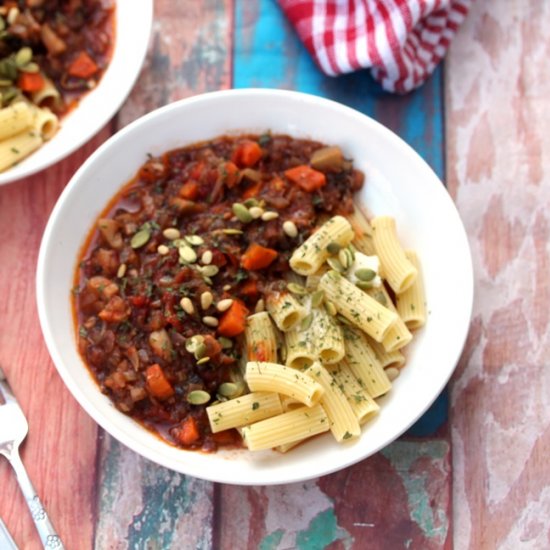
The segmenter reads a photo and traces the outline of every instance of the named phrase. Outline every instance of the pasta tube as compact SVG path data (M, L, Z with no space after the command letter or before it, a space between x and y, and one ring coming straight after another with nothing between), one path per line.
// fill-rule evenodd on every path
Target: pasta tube
M273 291L267 296L266 303L267 311L268 311L276 325L281 331L286 332L296 327L301 320L306 316L307 311L288 291Z
M397 306L397 311L409 329L413 330L419 328L425 324L426 320L426 302L425 293L420 262L416 253L412 250L407 250L405 253L408 259L414 266L417 270L418 274L414 283L404 292L396 296Z
M212 432L215 433L233 428L241 427L282 413L283 411L279 395L275 393L261 392L253 392L228 401L209 406L206 410Z
M381 366L385 369L391 367L402 368L405 363L405 358L403 354L398 350L390 352L386 351L382 343L379 343L372 339L367 337L367 341L375 353L378 360Z
M348 245L354 237L354 232L349 222L343 216L334 216L326 222L303 243L300 247L295 250L290 259L290 267L296 272L302 275L310 275L316 272L330 255L327 246L333 242L343 247Z
M34 116L32 110L28 104L22 101L14 103L7 107L0 109L0 140L6 140L6 139L21 133L23 130L28 129L33 125Z
M349 367L358 381L368 392L371 397L375 398L385 394L391 389L392 385L371 347L370 347L364 334L360 332L347 327L345 331L346 356L342 363Z
M242 429L243 439L248 448L253 451L276 447L305 439L329 430L329 423L328 418L323 408L318 404L311 407L303 407L253 424Z
M318 350L320 361L325 364L334 364L341 360L345 354L345 349L344 340L341 328L334 318L326 312L324 308L315 308L313 311L313 318L312 325L315 335L315 344Z
M317 403L320 399L324 392L323 387L317 382L310 377L300 372L285 366L273 363L261 362L248 362L246 369L245 379L251 391L267 391L280 393L293 398L301 402L310 407Z
M388 216L377 217L372 220L373 234L373 239L376 251L382 265L384 277L393 290L398 294L403 292L412 285L417 275L417 270L407 258L397 236L395 220Z
M313 326L310 326L308 329L299 331L295 330L289 331L285 333L286 356L286 365L291 368L300 370L308 367L314 362L317 357L317 352L315 342L315 336Z
M258 361L277 362L277 341L275 331L268 313L266 312L259 312L248 317L245 332L247 355L248 361Z
M360 252L370 256L376 254L374 244L372 237L372 228L368 220L359 208L355 207L354 211L348 218L355 232L355 237L352 243Z
M379 412L380 407L364 388L358 382L351 370L347 365L340 363L337 368L331 370L331 374L335 380L336 384L344 393L360 425L364 424Z
M0 141L0 171L12 166L26 157L42 145L43 141L38 132L33 128L23 130L23 131L16 135Z
M338 311L342 315L352 323L360 328L378 342L382 342L389 329L397 320L397 314L386 308L374 299L351 283L335 271L328 271L321 279L319 288L324 291L327 299L332 302Z
M315 363L304 372L320 383L323 387L325 391L320 402L328 417L330 429L336 441L340 442L360 436L361 430L359 423L345 395L342 390L335 382L329 372L317 363Z

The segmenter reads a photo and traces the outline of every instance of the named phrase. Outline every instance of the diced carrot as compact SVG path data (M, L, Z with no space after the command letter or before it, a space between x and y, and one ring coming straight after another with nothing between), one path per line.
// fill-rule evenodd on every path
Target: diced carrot
M195 200L197 198L199 187L197 182L191 180L183 184L179 191L179 196L185 199L191 200Z
M98 71L98 67L94 60L84 51L80 51L71 63L68 69L68 74L77 78L87 79L91 77Z
M189 446L196 442L200 438L200 434L198 426L196 421L194 417L188 417L180 423L180 427L176 430L174 434L179 441L182 445Z
M277 257L278 253L276 250L264 247L253 242L247 249L241 258L241 264L245 269L254 271L255 270L259 270L269 266Z
M238 292L241 296L245 298L249 298L253 299L258 295L259 291L257 281L252 279L250 279L242 284Z
M174 394L173 387L167 379L162 369L159 364L153 364L146 369L146 382L149 392L155 397L162 399L168 398Z
M24 92L36 92L40 90L44 87L45 83L44 77L40 73L20 72L18 76L17 83L17 87Z
M223 164L222 173L224 177L225 183L228 188L233 188L238 182L238 174L239 170L237 166L234 162L228 161Z
M252 185L246 189L242 195L242 198L246 200L247 199L257 197L261 191L262 185L260 182L257 182Z
M252 167L261 159L263 152L260 146L257 142L249 140L243 140L236 148L232 156L232 160L238 167Z
M249 313L249 312L244 303L239 300L235 299L229 309L224 313L220 319L218 327L218 333L223 336L230 337L236 336L244 332L246 324L246 319Z
M326 178L325 174L312 168L307 165L300 165L285 171L284 174L290 181L308 192L314 191L326 185Z

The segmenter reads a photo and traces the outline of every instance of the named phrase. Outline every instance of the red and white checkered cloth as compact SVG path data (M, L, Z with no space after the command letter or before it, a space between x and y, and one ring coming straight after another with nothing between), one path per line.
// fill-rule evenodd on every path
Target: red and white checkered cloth
M371 68L373 76L388 91L400 93L408 92L423 83L444 56L456 31L468 12L472 0L278 0L281 7L323 72L332 76L365 68Z

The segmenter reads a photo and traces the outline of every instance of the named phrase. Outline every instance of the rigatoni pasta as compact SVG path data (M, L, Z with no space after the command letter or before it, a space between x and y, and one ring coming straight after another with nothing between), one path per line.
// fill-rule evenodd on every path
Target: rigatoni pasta
M277 340L274 328L270 317L267 312L259 312L248 317L245 331L245 335L247 355L247 360L252 361L258 361L277 362Z
M267 297L266 304L267 310L271 316L276 325L281 331L286 332L295 328L298 324L306 315L306 310L294 297L290 292L284 291L274 291Z
M397 306L397 310L400 316L408 327L413 330L422 327L426 321L426 302L424 286L420 261L415 251L406 249L405 253L409 261L414 265L417 270L418 275L414 283L405 291L396 296Z

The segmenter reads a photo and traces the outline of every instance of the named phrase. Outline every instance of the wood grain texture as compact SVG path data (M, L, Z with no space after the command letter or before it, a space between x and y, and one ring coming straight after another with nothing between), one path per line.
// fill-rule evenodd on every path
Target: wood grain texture
M47 352L39 325L35 301L35 270L41 237L50 212L61 191L79 165L111 132L106 127L97 137L67 159L40 174L0 188L0 294L3 298L0 302L0 362L9 379L29 422L30 431L23 448L22 457L31 478L60 535L69 548L90 549L95 519L95 501L96 425L73 399L57 374ZM41 547L39 539L11 469L4 458L0 456L0 513L21 548L32 549Z
M111 549L157 548L178 550L183 548L208 549L213 547L214 484L178 474L140 457L115 441L107 434L102 436L99 483L99 511L95 542L96 550ZM155 2L154 27L147 57L137 85L118 115L116 127L120 128L142 115L169 102L202 92L228 88L231 84L229 33L232 19L232 4L227 0L192 1L176 2L166 0Z
M447 72L448 160L449 184L465 224L470 239L476 276L476 293L473 321L466 349L452 383L452 430L454 473L455 549L487 549L548 548L550 544L550 476L548 456L550 449L550 374L547 362L550 345L550 275L549 264L550 148L546 135L550 117L550 67L547 63L550 43L545 23L550 15L550 4L536 1L502 0L495 3L474 3L472 11L451 48Z

